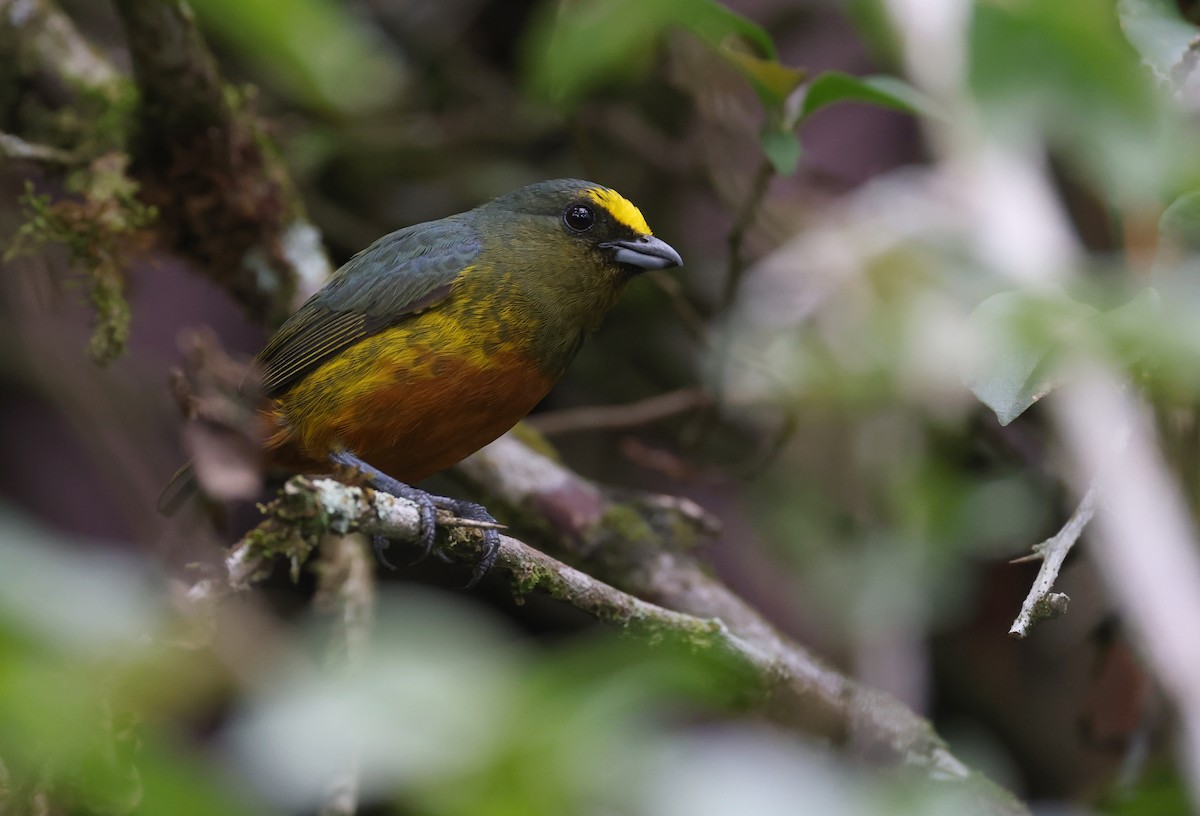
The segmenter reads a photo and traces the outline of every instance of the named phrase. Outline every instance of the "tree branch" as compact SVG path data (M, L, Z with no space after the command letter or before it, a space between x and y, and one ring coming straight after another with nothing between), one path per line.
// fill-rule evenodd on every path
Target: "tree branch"
M169 247L197 262L204 274L229 291L251 314L269 325L277 325L325 282L332 270L320 244L319 232L304 217L302 204L279 160L263 149L264 135L255 117L238 95L226 87L187 4L181 0L117 0L141 97L134 170L142 185L142 196L162 213L161 231Z
M570 409L538 414L529 418L527 423L540 433L549 436L580 431L625 429L637 427L711 404L711 398L702 387L688 387L660 394L630 404L594 406Z
M38 161L53 164L70 164L76 161L75 157L70 153L51 146L29 142L15 135L6 133L0 133L0 156L12 160Z
M790 729L828 740L856 755L884 763L918 767L934 778L980 781L948 749L927 721L887 694L862 686L828 666L801 646L783 637L753 609L715 578L687 550L714 530L715 520L687 498L607 492L508 434L460 464L457 471L491 497L489 507L514 514L514 525L544 531L538 545L561 552L616 589L687 617L691 621L721 620L738 651L753 655L753 664L769 687L761 708L764 716ZM1026 812L1010 794L988 783L980 782L988 791L979 796L998 812Z
M13 66L24 66L42 74L55 77L68 86L88 88L111 94L115 92L120 80L120 74L109 61L78 32L73 23L52 0L0 0L0 52L14 52L20 56L7 56Z
M752 677L761 714L781 725L843 745L864 758L917 767L933 779L946 784L970 786L987 813L1019 814L1028 812L1010 795L972 772L950 753L929 724L893 698L862 686L830 668L801 647L786 640L732 593L705 574L691 558L663 552L634 583L653 584L659 596L682 604L681 609L647 601L567 565L513 537L502 535L495 568L507 576L514 594L543 593L650 642L669 640L721 658ZM409 501L367 488L348 486L334 480L294 477L266 510L267 519L240 541L226 559L229 589L240 590L265 577L280 554L299 564L326 534L344 536L352 531L415 544L420 537L418 508ZM501 444L503 464L524 467L527 488L600 495L583 481L510 439ZM466 527L442 534L443 552L459 563L474 564L482 553L483 543L477 532ZM650 502L661 510L698 523L704 515L688 502L657 497ZM545 484L544 478L558 476L557 487ZM456 520L442 516L443 531Z
M1032 554L1015 560L1011 563L1021 563L1029 560L1042 559L1042 564L1018 615L1009 630L1009 635L1020 640L1026 637L1030 628L1038 622L1065 614L1070 599L1066 594L1051 592L1064 561L1094 514L1098 487L1094 481L1085 494L1078 507L1060 531L1054 536L1034 546Z
M1140 402L1123 387L1121 378L1100 364L1078 365L1078 377L1050 402L1056 427L1076 465L1077 485L1082 474L1098 474L1105 500L1096 510L1096 533L1091 540L1090 553L1116 598L1140 649L1178 713L1182 766L1194 803L1200 802L1200 660L1196 646L1196 633L1200 626L1200 555L1194 518L1168 470Z

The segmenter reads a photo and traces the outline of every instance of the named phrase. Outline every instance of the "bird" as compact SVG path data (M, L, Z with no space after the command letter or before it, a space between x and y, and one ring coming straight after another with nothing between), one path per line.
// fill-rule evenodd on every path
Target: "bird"
M653 234L639 208L610 187L578 179L559 179L526 185L466 212L392 231L352 257L275 332L255 359L263 401L259 410L268 430L264 447L268 464L295 472L328 472L330 463L357 468L379 489L416 501L422 512L424 550L433 547L435 508L445 507L460 517L495 522L480 505L425 493L412 485L459 462L512 428L546 396L629 282L640 273L683 265L679 252ZM187 464L176 473L159 498L159 510L172 513L196 487L194 470ZM470 583L475 584L495 560L500 536L488 528L485 550Z

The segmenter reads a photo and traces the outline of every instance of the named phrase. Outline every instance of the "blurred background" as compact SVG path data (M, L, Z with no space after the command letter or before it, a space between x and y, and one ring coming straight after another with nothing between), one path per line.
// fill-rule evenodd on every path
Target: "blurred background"
M387 2L383 0L192 0L191 6L239 111L245 111L336 266L389 230L462 211L527 182L582 177L620 190L687 265L638 279L532 419L571 468L604 484L690 497L724 524L700 552L716 574L785 634L928 717L960 758L1046 813L1196 813L1175 750L1180 722L1083 539L1057 580L1071 607L1018 641L1007 636L1039 565L1008 563L1058 531L1080 499L1074 461L1041 397L1070 375L1054 361L1086 353L1118 369L1157 419L1165 466L1193 514L1200 491L1196 463L1195 217L1186 194L1199 187L1190 3L729 0ZM10 247L0 285L0 812L306 813L326 808L343 770L366 813L964 813L972 806L851 763L737 713L737 678L701 659L618 639L576 610L538 598L516 606L500 579L463 594L463 570L435 562L378 574L377 644L351 672L326 671L329 619L311 610L316 576L277 577L260 596L231 598L214 613L204 646L179 618L180 597L257 518L248 501L215 518L157 516L154 498L186 455L171 374L206 331L237 361L253 357L270 325L177 252L128 236L108 247L120 280L115 301L69 236L46 243L36 199L92 201L97 172L8 150L0 168L0 234ZM88 152L129 114L131 97L82 93L30 57L22 27L44 4L0 2L0 130L57 150ZM114 4L59 0L101 62L129 75L132 57ZM1016 290L1034 293L992 347L982 339L994 322L978 305ZM128 224L137 194L108 190Z

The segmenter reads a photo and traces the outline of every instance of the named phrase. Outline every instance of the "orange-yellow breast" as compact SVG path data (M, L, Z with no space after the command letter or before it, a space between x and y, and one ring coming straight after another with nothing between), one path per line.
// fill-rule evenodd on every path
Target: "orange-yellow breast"
M281 466L326 465L330 451L345 449L399 480L410 484L451 466L504 433L529 413L553 386L557 378L542 371L527 347L534 330L517 314L478 311L468 298L451 298L456 302L423 313L362 341L316 369L270 405L265 414L274 433L268 442L271 458Z

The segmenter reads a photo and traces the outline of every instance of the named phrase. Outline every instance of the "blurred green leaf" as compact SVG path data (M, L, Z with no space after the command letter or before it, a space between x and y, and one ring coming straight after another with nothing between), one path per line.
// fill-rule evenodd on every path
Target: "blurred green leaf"
M788 176L797 170L801 153L800 141L792 129L784 130L768 127L763 130L760 135L760 142L765 154L777 174L781 176Z
M171 650L157 642L175 621L164 599L152 592L143 572L131 559L113 556L102 547L68 548L63 540L0 508L0 655L0 754L5 776L0 787L0 812L25 813L23 799L40 790L55 812L136 813L152 816L271 813L260 806L252 806L234 786L217 775L202 756L168 737L157 716L162 708L186 709L202 702L214 686L205 680L163 684L162 669L180 666L190 674L196 665L195 650ZM156 685L151 695L122 695L122 686Z
M972 87L984 103L991 106L1035 106L1038 112L1062 114L1062 106L1081 114L1087 122L1097 116L1113 116L1140 121L1153 114L1153 104L1143 72L1138 68L1136 56L1122 35L1109 3L1098 0L1059 0L1053 3L978 4L974 10L970 42Z
M770 35L765 28L735 12L715 0L689 0L691 6L684 17L679 20L680 24L688 28L715 47L728 45L727 40L731 35L739 36L756 49L761 57L770 61L775 61L777 56L775 46Z
M767 110L774 108L781 110L788 98L801 84L805 77L805 71L784 65L772 59L765 59L751 55L723 44L719 50L738 70L748 81Z
M363 663L330 672L315 666L280 666L281 675L264 685L261 696L250 700L227 740L247 778L270 798L287 807L308 807L320 802L332 780L341 772L357 771L366 797L385 797L395 789L434 782L470 772L497 752L512 727L510 700L517 694L518 670L509 634L491 621L460 606L419 592L385 600L378 610L377 638Z
M1200 29L1183 19L1174 0L1118 0L1117 11L1122 30L1144 61L1155 69L1163 77L1171 76L1174 69L1182 63Z
M984 344L984 365L966 380L974 395L995 412L1001 424L1005 426L1057 386L1064 375L1059 366L1063 352L1072 347L1084 352L1106 354L1113 362L1123 366L1137 365L1150 357L1156 359L1180 354L1189 341L1164 342L1158 329L1169 319L1163 312L1161 296L1149 287L1117 308L1103 312L1060 293L1005 292L989 298L977 307L968 320Z
M992 137L1022 145L1045 138L1072 168L1116 199L1157 197L1197 186L1200 158L1194 149L1194 139L1176 107L1167 101L1125 37L1109 0L1056 0L1052 2L980 3L974 7L970 35L970 82Z
M730 37L741 37L768 63L775 59L775 47L765 29L713 0L590 0L565 4L548 3L530 29L524 48L527 82L532 91L556 102L570 105L595 88L627 73L630 65L638 63L667 28L680 27L691 31L718 49L726 48Z
M1153 762L1147 772L1131 784L1120 786L1105 797L1100 804L1102 812L1111 816L1187 816L1194 813L1188 794L1187 786L1180 777L1178 771L1168 763L1158 760Z
M971 313L968 321L985 345L981 368L966 378L967 385L978 399L994 411L1001 425L1007 425L1055 387L1060 376L1055 367L1061 334L1098 313L1094 308L1063 296L1050 300L1043 294L1020 291L1000 293L985 300Z
M483 816L531 813L637 812L638 782L664 740L668 716L680 714L682 705L722 701L748 682L712 659L699 659L665 643L651 650L641 643L604 638L584 643L560 644L547 654L530 653L493 621L441 596L410 591L381 597L375 642L361 665L336 671L301 665L285 666L243 709L223 740L249 781L282 806L306 808L318 802L339 769L357 768L366 800L398 799L422 813Z
M899 78L881 75L877 76L857 77L837 71L827 71L814 78L807 89L799 115L802 119L824 107L841 102L861 102L908 112L932 116L938 115L934 103L916 88Z
M394 105L406 82L406 69L400 54L378 31L350 11L348 6L328 0L291 0L285 4L267 0L190 0L205 27L238 49L246 59L259 66L279 89L310 107L348 114L360 113Z
M106 655L124 649L139 648L162 622L165 609L160 599L150 592L147 574L134 561L104 550L99 554L68 550L54 535L0 508L0 605L0 620L6 621L9 631L26 636L44 648L51 648L78 658Z
M1161 245L1194 254L1200 252L1200 190L1182 195L1170 204L1159 218L1158 231Z
M1155 289L1145 288L1123 305L1093 317L1090 322L1115 361L1125 366L1137 365L1149 357L1158 357L1166 350L1157 346L1152 337L1152 327L1161 325L1164 319L1162 299Z

